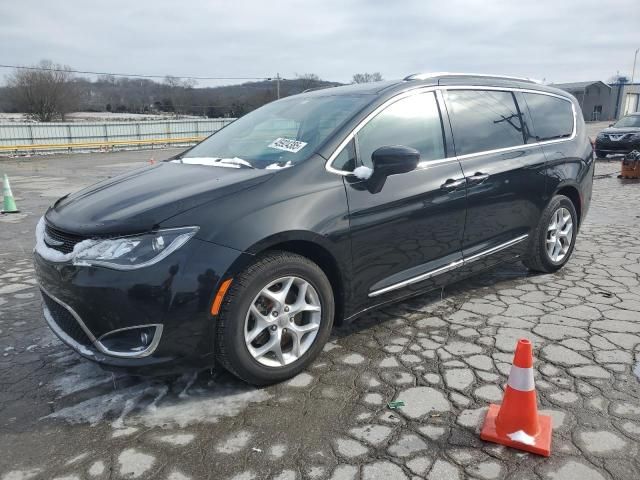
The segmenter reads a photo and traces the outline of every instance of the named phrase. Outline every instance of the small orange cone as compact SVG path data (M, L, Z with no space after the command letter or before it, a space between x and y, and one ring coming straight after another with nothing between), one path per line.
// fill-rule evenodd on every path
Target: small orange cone
M534 381L532 343L525 339L520 339L516 347L514 358L503 400L502 405L490 404L481 433L482 439L514 448L545 456L550 456L552 426L551 416L538 415L537 404L537 398Z

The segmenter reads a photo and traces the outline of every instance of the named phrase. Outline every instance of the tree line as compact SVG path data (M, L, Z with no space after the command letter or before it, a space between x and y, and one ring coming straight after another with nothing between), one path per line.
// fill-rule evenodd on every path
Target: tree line
M272 79L218 87L198 87L196 80L167 76L161 81L145 78L102 75L93 80L77 76L70 67L44 60L29 69L17 69L7 77L5 86L0 88L0 112L21 113L34 120L44 122L63 120L67 114L76 111L114 112L123 113L172 113L178 115L195 115L213 118L242 116L250 111L276 99L279 92L281 98L312 89L343 85L341 83L323 80L315 73L296 74L293 79ZM354 73L352 83L362 83L382 80L381 73Z

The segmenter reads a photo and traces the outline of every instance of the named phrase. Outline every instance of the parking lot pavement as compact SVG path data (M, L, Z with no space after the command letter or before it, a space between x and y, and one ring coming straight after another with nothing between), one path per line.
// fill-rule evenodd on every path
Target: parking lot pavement
M499 478L528 479L640 479L640 383L633 370L640 358L640 183L616 179L619 163L600 163L597 167L592 208L578 238L574 256L562 271L553 275L531 275L519 264L503 267L429 296L423 296L368 314L355 323L337 328L321 356L308 370L287 383L260 389L252 388L219 371L148 380L106 374L62 345L45 326L30 261L35 222L55 197L146 161L149 151L0 162L0 170L8 172L22 214L0 219L0 479L59 478L250 479L254 478L309 479ZM552 457L543 458L480 441L477 431L489 402L500 402L517 338L526 337L534 341L536 378L541 410L554 418ZM405 406L392 412L386 405L390 400L404 400Z
M603 121L599 122L586 122L586 130L587 134L591 139L595 140L598 133L609 126L613 121Z

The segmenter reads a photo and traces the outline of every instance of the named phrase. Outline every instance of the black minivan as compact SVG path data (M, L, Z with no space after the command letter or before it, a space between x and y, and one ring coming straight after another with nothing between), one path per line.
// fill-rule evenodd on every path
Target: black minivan
M464 74L416 74L401 80L315 90L275 101L244 116L173 159L112 178L54 202L37 226L35 264L44 302L44 318L60 339L84 356L110 369L125 368L142 376L220 364L249 383L264 384L285 380L300 371L319 354L335 322L350 320L372 308L443 286L503 262L520 259L534 271L553 272L562 267L571 255L579 228L590 204L594 166L593 154L577 101L566 92L519 78Z

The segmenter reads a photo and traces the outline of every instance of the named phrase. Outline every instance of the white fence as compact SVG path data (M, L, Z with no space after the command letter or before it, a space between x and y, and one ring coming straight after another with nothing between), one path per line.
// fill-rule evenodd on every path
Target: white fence
M144 148L175 144L191 144L199 141L233 121L229 118L217 118L215 119L199 119L129 122L22 123L13 123L0 124L0 152L5 154L44 151L108 149L132 147Z

